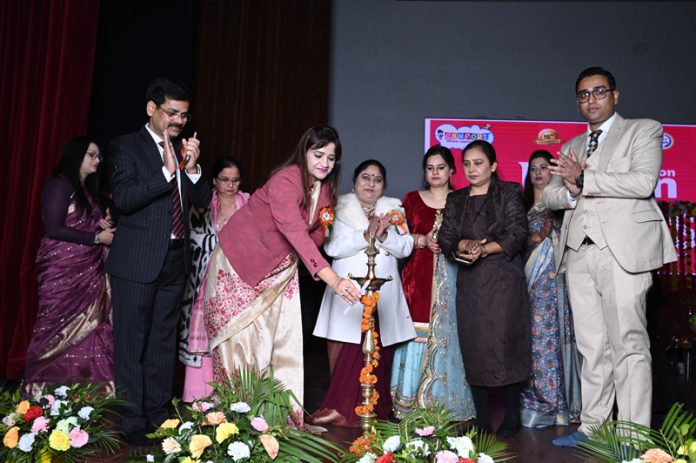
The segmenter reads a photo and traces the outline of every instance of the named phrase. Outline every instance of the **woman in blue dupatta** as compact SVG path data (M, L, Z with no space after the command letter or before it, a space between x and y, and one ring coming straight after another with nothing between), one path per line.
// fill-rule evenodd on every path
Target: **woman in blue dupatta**
M425 154L422 162L425 190L408 192L403 200L407 222L413 235L415 246L402 270L402 284L417 335L416 339L399 345L395 350L391 381L391 392L395 417L402 418L416 408L431 408L439 404L450 410L458 420L465 421L475 417L475 409L469 385L467 381L458 339L456 308L456 294L457 266L444 257L437 242L437 232L442 222L446 198L451 191L450 180L456 169L452 152L447 148L437 145L430 148Z
M529 382L522 392L521 403L521 424L526 427L541 428L556 425L568 425L571 420L578 420L581 408L580 389L580 358L577 351L572 324L572 315L569 305L564 276L556 274L554 246L558 243L561 217L545 208L542 202L542 191L552 178L548 167L553 156L547 151L539 150L532 153L525 182L524 197L528 213L529 228L528 247L525 256L525 269L530 297L531 321L532 370Z

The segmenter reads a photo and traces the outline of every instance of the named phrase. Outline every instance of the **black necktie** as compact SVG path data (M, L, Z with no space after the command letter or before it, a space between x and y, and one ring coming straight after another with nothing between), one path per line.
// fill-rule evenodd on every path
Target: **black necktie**
M589 136L589 140L587 152L587 157L589 158L593 152L597 149L598 143L598 139L602 132L602 131L603 130L599 129L591 132Z

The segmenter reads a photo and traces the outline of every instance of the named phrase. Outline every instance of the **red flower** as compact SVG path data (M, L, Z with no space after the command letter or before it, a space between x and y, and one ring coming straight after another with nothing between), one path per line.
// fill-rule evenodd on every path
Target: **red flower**
M460 458L459 461L459 463L475 463L475 461L469 458Z
M389 453L388 453L381 456L376 459L375 463L396 463L396 460L393 454Z
M42 416L43 412L43 410L41 406L31 406L27 411L24 416L25 422L28 422L40 416Z

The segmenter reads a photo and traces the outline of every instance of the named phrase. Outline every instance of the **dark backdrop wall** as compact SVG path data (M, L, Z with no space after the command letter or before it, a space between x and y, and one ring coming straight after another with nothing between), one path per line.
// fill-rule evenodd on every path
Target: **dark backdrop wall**
M622 94L618 109L624 117L649 117L665 123L696 124L696 2L642 1L576 1L570 2L334 0L333 8L330 121L338 127L344 144L344 172L348 173L361 161L372 156L385 162L389 175L389 195L401 197L406 191L420 187L420 162L423 152L423 117L482 117L502 119L527 119L580 120L574 98L574 82L580 70L597 64L613 71ZM342 192L350 189L349 175L343 175Z
M157 77L166 77L179 82L192 89L194 70L194 48L196 33L195 0L146 1L126 0L102 0L98 26L96 58L90 108L89 127L90 133L102 142L102 150L106 153L108 139L137 130L147 121L145 95L148 84ZM193 129L187 127L187 134Z

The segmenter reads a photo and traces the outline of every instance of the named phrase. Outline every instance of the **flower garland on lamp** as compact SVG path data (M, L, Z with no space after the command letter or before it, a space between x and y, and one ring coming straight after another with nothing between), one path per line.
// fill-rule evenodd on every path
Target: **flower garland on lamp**
M365 365L361 370L359 380L363 391L367 388L371 388L371 392L367 398L367 402L357 406L354 412L361 417L375 417L374 410L379 398L379 393L374 389L374 385L378 382L378 377L373 373L379 364L380 355L379 336L377 331L374 327L374 314L379 298L379 293L375 292L361 296L360 300L364 307L361 328L362 333L367 333L371 332L372 343L371 353L365 352Z
M360 297L364 307L361 328L364 334L362 348L365 355L364 366L361 371L359 379L363 398L363 402L355 408L355 412L360 416L361 427L365 438L374 432L374 426L376 422L376 416L374 409L380 395L374 390L378 379L374 372L379 360L378 334L374 327L374 314L379 298L379 290L384 283L393 280L391 276L380 278L375 276L376 256L379 252L375 244L375 236L370 236L369 244L365 252L368 257L367 266L369 271L365 277L355 277L349 272L348 277L356 281L361 287L366 289L366 294Z

